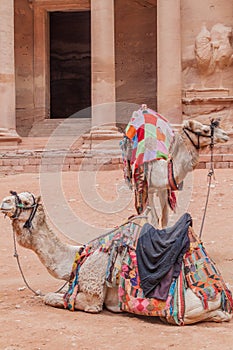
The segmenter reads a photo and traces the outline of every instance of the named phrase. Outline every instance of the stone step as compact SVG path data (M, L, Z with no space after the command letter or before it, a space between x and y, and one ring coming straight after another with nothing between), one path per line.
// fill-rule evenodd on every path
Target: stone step
M86 170L90 171L109 170L107 171L123 168L123 164L120 150L110 150L88 151L79 147L71 149L63 149L58 147L53 149L46 147L47 138L33 138L38 140L35 144L32 139L25 140L17 149L7 150L1 150L0 157L0 174L5 175L9 174L26 173L55 172L54 173L65 171L75 171ZM233 168L233 153L229 154L214 154L213 159L213 165L215 169L224 168ZM202 169L210 169L211 165L211 158L210 154L202 154L197 168Z
M98 144L92 144L93 150L83 147L84 139L79 125L77 131L77 121L69 121L66 125L62 126L61 131L47 137L23 137L21 142L17 147L7 146L1 146L0 159L0 174L11 174L27 172L30 173L39 173L40 171L55 172L59 171L98 170L110 170L122 168L122 161L121 150L118 148L119 142L118 138L111 140L115 147L107 147L106 140L98 148ZM233 168L233 139L231 138L226 144L214 145L213 164L214 168ZM211 163L210 149L209 148L200 154L200 160L197 168L210 169ZM84 129L88 125L87 121L84 121ZM46 164L43 163L46 158Z
M91 118L68 118L66 119L46 119L42 121L36 122L34 123L32 128L29 133L28 137L48 137L52 135L57 135L61 136L62 135L67 136L80 135L91 130Z

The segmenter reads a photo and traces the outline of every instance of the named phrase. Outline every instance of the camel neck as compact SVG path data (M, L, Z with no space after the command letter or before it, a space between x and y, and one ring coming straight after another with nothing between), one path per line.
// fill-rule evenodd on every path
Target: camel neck
M27 228L23 228L23 223L18 220L14 220L12 224L15 233L17 238L17 242L22 246L29 249L33 250L36 254L42 263L53 277L60 279L68 280L76 252L80 248L77 246L73 246L62 242L52 230L48 226L46 222L40 222L40 225L38 225L38 221L36 217L33 221L33 226L29 231Z
M181 133L176 133L175 138L171 151L171 155L173 160L174 168L174 175L177 182L179 183L184 179L188 172L192 172L198 163L199 157L199 152L191 145L189 145L185 142L184 137Z

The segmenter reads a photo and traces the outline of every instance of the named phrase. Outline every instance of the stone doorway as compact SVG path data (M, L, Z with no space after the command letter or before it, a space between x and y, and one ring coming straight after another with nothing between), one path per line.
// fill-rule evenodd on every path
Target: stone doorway
M91 40L90 17L90 11L81 11L73 12L55 11L49 13L50 27L50 118L66 118L81 110L91 106Z

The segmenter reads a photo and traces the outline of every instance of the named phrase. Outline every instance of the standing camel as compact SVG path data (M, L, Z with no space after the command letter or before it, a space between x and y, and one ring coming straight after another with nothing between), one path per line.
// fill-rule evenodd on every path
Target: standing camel
M160 158L144 162L144 182L148 190L143 191L148 192L148 204L151 208L152 220L153 225L156 227L160 224L163 228L167 226L169 217L169 200L168 191L178 190L179 186L189 172L193 171L197 165L199 160L199 151L212 144L227 142L229 138L226 132L219 127L219 122L212 120L210 125L206 125L194 120L186 120L182 125L180 131L176 132L173 137L168 155L164 154L164 158L160 156ZM126 167L129 166L129 161L131 161L133 144L127 136L125 139L126 156L128 162ZM158 196L161 209L161 217L160 219L154 205L154 194ZM142 183L138 186L135 180L135 164L134 166L134 173L131 175L134 180L134 184L136 189L135 193L137 193L137 187L143 187ZM137 127L137 120L135 117L134 122L134 136L137 131L142 132ZM148 108L148 113L154 114L159 118L160 116ZM144 153L151 152L151 149L146 149L146 140ZM154 137L151 132L151 138L155 145L157 141L153 141L152 137ZM167 121L162 120L163 126ZM139 118L141 118L140 109L139 111ZM132 172L132 167L128 172ZM146 129L147 126L142 127ZM144 199L147 197L145 194Z
M188 120L183 123L181 131L176 133L170 154L172 161L174 182L178 184L182 183L187 174L195 169L199 161L199 151L205 148L211 144L211 128L209 125L205 125L195 120ZM167 191L171 186L168 174L168 161L158 160L159 161L154 161L149 164L148 176L147 178L149 190L148 195L149 204L152 210L153 215L158 223L159 219L153 204L153 199L154 193L157 193L160 202L162 215L161 222L162 227L166 227L168 223L169 208ZM226 132L219 127L217 123L214 127L213 138L213 143L226 143L229 139Z

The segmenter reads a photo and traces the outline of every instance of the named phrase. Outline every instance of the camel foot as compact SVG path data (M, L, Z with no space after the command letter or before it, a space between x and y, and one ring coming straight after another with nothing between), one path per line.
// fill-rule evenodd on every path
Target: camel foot
M53 307L60 308L64 308L64 305L63 294L59 293L55 293L51 292L45 295L43 299L45 304Z
M97 306L86 306L84 310L86 312L91 313L95 314L93 313L98 313L102 311L102 307L99 305L95 305Z
M103 301L96 295L91 295L87 293L81 292L79 292L76 297L75 302L75 309L80 310L82 310L89 313L98 313L102 311L103 307Z
M104 302L106 309L112 312L117 313L121 313L122 311L119 306L118 299L118 288L108 288L107 291Z

